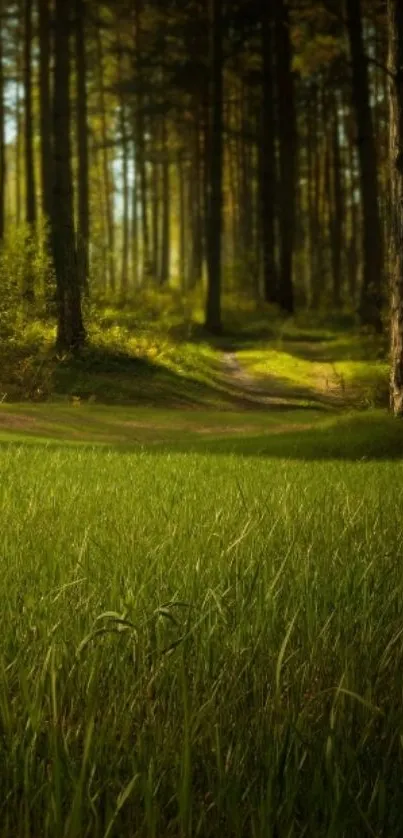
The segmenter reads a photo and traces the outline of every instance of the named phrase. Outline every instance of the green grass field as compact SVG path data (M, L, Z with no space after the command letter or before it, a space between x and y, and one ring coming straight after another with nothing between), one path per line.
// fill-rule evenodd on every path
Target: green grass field
M102 405L102 376L112 383L113 371L94 375L89 390L99 387L96 401L74 386L74 364L64 368L68 389L39 404L5 402L0 408L1 633L0 644L0 838L251 838L352 838L356 836L399 838L403 833L402 794L403 750L403 427L382 410L354 410L315 383L312 368L298 395L288 388L290 362L281 359L282 372L273 362L273 344L238 348L239 368L251 371L252 351L258 351L262 367L270 359L269 375L254 370L261 389L252 392L250 382L220 369L218 348L193 352L190 379L181 371L188 409L175 408L175 389L165 391L158 408L132 404L136 381L130 381L130 400ZM202 398L192 402L193 384L208 357L208 383L198 380ZM222 410L214 409L213 388Z

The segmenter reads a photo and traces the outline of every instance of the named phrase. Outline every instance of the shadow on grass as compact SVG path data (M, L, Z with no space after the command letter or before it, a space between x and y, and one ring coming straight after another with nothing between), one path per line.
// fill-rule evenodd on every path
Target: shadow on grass
M247 410L328 410L330 401L311 388L295 388L285 379L273 378L260 385L246 387L239 381L226 374L221 362L197 360L197 369L173 369L158 362L116 351L107 351L92 347L79 356L70 358L55 365L52 382L52 396L66 396L107 405L140 405L154 407L169 407L187 408L207 407L226 410L236 409Z
M43 446L53 451L96 449L100 453L113 451L119 454L135 454L140 451L154 456L169 454L211 456L209 457L234 456L241 458L278 459L308 462L321 461L371 462L378 461L403 461L403 423L386 414L377 411L375 415L363 411L362 414L346 415L324 422L319 419L319 424L284 425L269 425L267 431L258 433L246 433L240 428L239 434L229 436L211 429L211 434L202 437L185 429L173 438L163 438L156 428L155 435L149 434L147 439L112 441L63 440L20 434L0 441L0 448L24 445L43 450Z

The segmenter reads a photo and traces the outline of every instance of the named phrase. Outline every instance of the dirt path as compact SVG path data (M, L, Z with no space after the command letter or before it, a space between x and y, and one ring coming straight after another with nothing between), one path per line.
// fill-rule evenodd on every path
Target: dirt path
M317 406L330 403L332 399L329 393L322 392L319 388L316 390L305 387L296 387L290 384L274 375L265 375L264 379L256 379L242 368L235 352L223 352L223 377L227 384L233 391L236 396L256 407L289 407L296 408L301 406L301 402L310 402Z

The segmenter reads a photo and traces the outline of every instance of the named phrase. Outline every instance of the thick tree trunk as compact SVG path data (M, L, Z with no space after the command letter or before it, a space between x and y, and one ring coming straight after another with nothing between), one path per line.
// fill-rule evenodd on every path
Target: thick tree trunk
M82 318L80 285L77 266L77 258L74 225L70 130L71 124L69 83L70 79L70 31L71 23L69 5L63 0L55 0L54 45L53 125L53 202L51 220L53 254L57 288L58 319L57 324L57 348L75 351L85 342L85 332Z
M391 406L396 416L403 417L403 6L400 0L388 0L388 28L390 84L390 116L389 121L390 143L390 163L392 222L390 257L391 269L391 366L390 389Z
M265 0L261 0L262 36L261 42L262 54L262 90L263 94L262 109L262 128L260 152L260 166L261 226L261 232L263 256L263 269L264 297L267 302L277 302L278 282L275 252L275 218L276 196L276 164L275 131L274 84L273 51L274 42L273 33L273 25L271 4Z
M85 41L85 19L86 11L85 0L75 0L76 67L77 89L77 140L78 162L78 204L77 247L79 278L82 288L88 291L89 271L90 214L89 205L89 171L87 106L87 65Z
M364 49L361 0L347 0L348 26L353 73L352 78L352 88L358 135L358 150L360 170L360 181L363 217L363 256L364 260L360 312L362 323L373 326L378 332L382 330L381 308L382 302L383 247L381 226L379 214L377 171L377 158L370 101L370 94L367 62Z
M295 233L296 175L296 136L297 132L292 69L292 55L288 7L285 0L276 0L275 7L276 54L277 76L280 174L279 205L280 239L280 261L278 301L282 309L288 313L294 312L294 294L292 276Z
M51 122L50 77L50 63L51 41L50 37L51 27L51 21L49 0L39 0L39 93L40 115L40 147L42 212L45 219L49 222L52 206L52 180L51 163L52 155L50 126Z
M223 41L222 0L212 0L211 39L211 63L210 67L211 77L211 99L208 162L209 163L207 205L207 250L208 278L205 323L207 330L213 334L220 334L222 329L221 314L221 254L222 232L223 174Z

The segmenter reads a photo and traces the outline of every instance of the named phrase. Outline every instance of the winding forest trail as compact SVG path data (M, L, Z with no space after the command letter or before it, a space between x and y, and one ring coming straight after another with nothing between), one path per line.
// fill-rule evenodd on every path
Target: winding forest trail
M300 386L281 378L277 374L269 372L258 376L251 375L241 364L235 351L228 351L223 353L223 377L227 385L232 388L236 396L252 406L294 408L300 407L302 402L309 403L315 406L324 405L342 406L345 402L338 377L332 365L326 363L326 370L323 364L312 365L315 382L315 387Z

